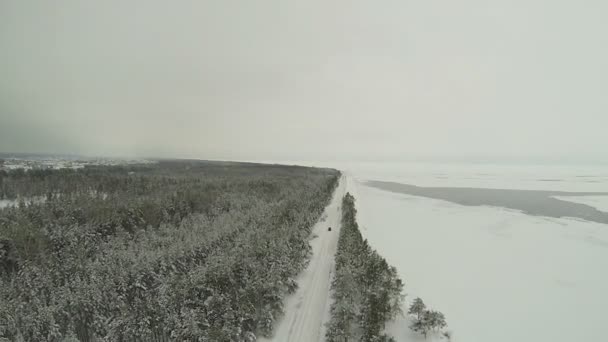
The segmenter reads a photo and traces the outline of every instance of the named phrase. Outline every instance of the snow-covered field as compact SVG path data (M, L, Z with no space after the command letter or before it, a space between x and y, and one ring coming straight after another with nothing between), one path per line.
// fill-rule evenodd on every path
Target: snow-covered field
M360 224L363 232L370 241L401 273L410 299L419 295L432 307L445 313L455 341L604 341L608 296L608 226L599 224L566 219L553 219L528 216L518 212L488 207L466 207L447 202L391 193L358 185L356 192ZM415 340L408 330L407 323L400 321L388 328L401 341Z

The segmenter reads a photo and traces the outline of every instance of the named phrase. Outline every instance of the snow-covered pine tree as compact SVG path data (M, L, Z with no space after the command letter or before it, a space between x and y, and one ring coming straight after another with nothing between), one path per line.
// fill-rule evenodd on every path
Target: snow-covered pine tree
M428 317L428 323L431 329L435 330L439 330L445 328L447 325L444 314L440 312L431 310L426 313Z
M408 314L416 316L417 319L420 319L422 314L423 314L426 309L426 305L424 303L421 298L418 297L414 299L414 300L408 311Z

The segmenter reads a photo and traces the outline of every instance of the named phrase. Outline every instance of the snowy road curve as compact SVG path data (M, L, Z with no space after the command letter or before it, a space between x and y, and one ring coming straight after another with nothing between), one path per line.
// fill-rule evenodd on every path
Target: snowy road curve
M343 176L340 180L339 184L334 193L331 201L324 213L321 220L313 227L311 244L313 254L308 267L299 276L297 280L299 287L295 294L288 296L285 301L285 315L275 327L275 335L271 338L259 338L258 341L288 342L319 342L324 341L325 329L325 324L329 318L331 276L334 268L334 256L336 251L341 218L341 202L346 190L347 179ZM328 226L332 228L331 232L327 230Z

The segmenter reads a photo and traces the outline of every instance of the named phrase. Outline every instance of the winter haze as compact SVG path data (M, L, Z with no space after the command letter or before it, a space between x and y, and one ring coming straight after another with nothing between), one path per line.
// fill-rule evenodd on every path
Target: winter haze
M2 0L0 8L0 150L11 152L36 152L189 157L214 159L391 160L425 157L606 161L608 110L608 38L607 3L603 1L521 0L506 2L473 0L453 1L163 1L39 1Z

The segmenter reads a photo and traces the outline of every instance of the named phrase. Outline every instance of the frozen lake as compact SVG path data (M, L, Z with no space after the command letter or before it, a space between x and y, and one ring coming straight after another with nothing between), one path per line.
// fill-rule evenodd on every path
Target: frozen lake
M405 282L409 300L419 295L432 307L445 313L455 341L503 342L512 341L604 341L605 309L608 305L608 272L608 225L571 219L560 219L526 215L519 211L481 206L465 206L445 201L389 192L359 184L356 189L358 217L363 233L389 262L397 267ZM388 328L400 341L414 341L420 339L409 331L407 321L399 320Z
M572 201L583 201L587 195L597 200L603 196L608 197L608 192L573 192L538 190L495 189L481 188L422 187L394 182L374 181L367 181L366 185L387 191L447 201L458 204L469 206L492 206L518 210L530 215L560 218L565 217L577 218L600 223L608 224L608 212L601 211L590 205Z

